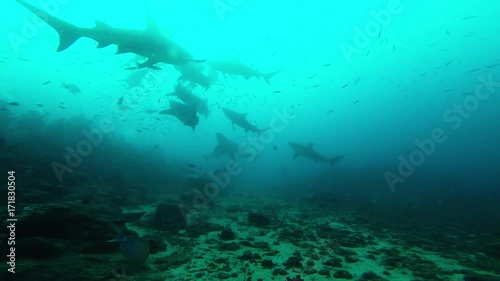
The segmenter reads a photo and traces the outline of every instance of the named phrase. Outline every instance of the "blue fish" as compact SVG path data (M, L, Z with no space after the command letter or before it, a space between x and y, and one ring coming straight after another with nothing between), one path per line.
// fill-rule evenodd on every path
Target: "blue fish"
M142 263L146 261L149 255L150 251L149 243L144 239L138 236L138 234L134 232L130 234L120 234L112 240L106 241L109 242L116 243L120 243L120 249L122 253L129 261L137 263Z

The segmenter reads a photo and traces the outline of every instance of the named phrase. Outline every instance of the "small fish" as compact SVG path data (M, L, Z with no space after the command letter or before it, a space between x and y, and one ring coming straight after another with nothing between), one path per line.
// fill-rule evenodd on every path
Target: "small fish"
M155 149L158 148L158 145L155 144L154 147Z
M277 151L278 149L279 148L275 145L274 147L273 145L273 150Z
M142 130L138 129L135 130L138 132L142 132Z
M335 112L333 111L335 110L330 110L326 112L327 114Z
M314 73L313 75L307 78L307 79L311 79L315 77L318 73Z
M43 104L37 103L33 105L35 105L35 106L39 107L43 107Z
M449 35L450 35L450 33L447 29L446 34Z
M342 88L345 88L350 84L348 83L344 85L343 84Z
M161 121L161 119L157 117L155 117L156 120Z
M327 67L333 65L330 63L326 63L328 64L324 64L323 67Z
M479 16L475 15L473 16L471 16L462 18L462 20L466 20L476 18Z
M67 109L65 107L60 105L61 106L57 106L62 109Z
M315 88L316 88L320 86L321 85L317 84L312 87Z
M7 108L3 107L2 108L1 106L0 111L9 111Z
M121 96L118 101L118 105L121 105L123 103L124 99L124 98L125 97Z
M279 90L277 90L272 93L278 94L276 93L281 93L283 91Z
M198 167L194 164L190 163L188 165L189 168L195 169Z
M352 103L355 104L356 104L360 101L358 100L357 100Z
M13 106L17 106L21 105L17 102L9 102L5 104L7 104L8 105Z
M76 94L81 93L81 91L78 86L74 85L75 84L63 83L62 86L64 88L71 92L72 94Z
M453 60L449 61L449 62L444 65L447 66L448 66L454 61Z
M52 81L48 80L46 81L41 85L46 85L50 83Z
M355 85L357 85L361 79L361 76L360 76L356 78L353 83Z

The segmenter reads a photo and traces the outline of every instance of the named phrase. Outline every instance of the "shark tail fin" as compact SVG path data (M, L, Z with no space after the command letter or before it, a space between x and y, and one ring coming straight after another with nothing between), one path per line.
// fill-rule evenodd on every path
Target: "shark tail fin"
M59 45L57 51L59 52L65 50L81 37L82 38L81 29L74 25L53 16L39 8L30 4L23 0L15 0L20 4L32 12L42 20L49 24L52 28L58 32L59 36Z
M335 166L338 161L342 159L345 155L340 155L328 160L328 162L331 166Z
M270 79L282 70L283 69L279 69L275 71L269 73L263 74L263 77L267 84L270 84Z

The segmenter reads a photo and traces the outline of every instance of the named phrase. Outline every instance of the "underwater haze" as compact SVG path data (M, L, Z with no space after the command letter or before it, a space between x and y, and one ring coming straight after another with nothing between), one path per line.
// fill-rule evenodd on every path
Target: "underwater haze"
M0 215L5 226L0 238L10 246L1 280L306 280L446 280L451 281L500 280L500 54L499 2L491 0L473 2L413 0L302 1L221 0L148 1L8 0L2 2L0 49L0 167L8 182L4 211Z

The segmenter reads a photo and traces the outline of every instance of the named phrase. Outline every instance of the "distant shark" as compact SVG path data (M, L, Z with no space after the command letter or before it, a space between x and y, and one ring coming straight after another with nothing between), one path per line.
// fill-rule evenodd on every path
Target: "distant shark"
M197 112L202 115L206 117L208 117L209 113L210 113L208 105L208 99L204 99L194 94L179 83L174 90L175 91L167 95L175 96L185 103L191 105L195 106Z
M333 166L341 159L346 155L335 156L337 157L332 158L328 158L324 156L321 155L314 150L313 145L314 144L304 145L293 142L288 142L289 146L291 147L294 152L293 160L301 156L307 158L314 160L316 162L324 162L329 164Z
M185 49L173 41L162 35L153 19L148 16L147 21L147 26L144 30L139 30L116 28L99 21L95 21L95 27L91 28L81 28L55 17L23 0L15 0L48 24L59 33L59 41L58 52L65 50L82 37L90 38L98 42L97 48L102 48L111 45L117 45L118 49L116 54L127 53L134 53L147 58L147 61L134 68L152 67L157 63L164 63L176 65L192 62L203 62L206 60L197 60Z
M260 135L263 132L267 130L268 129L260 129L256 126L250 123L247 119L247 113L239 113L232 110L226 108L222 108L222 110L225 116L232 122L233 128L234 129L236 125L244 129L246 133L247 132L249 131L252 132L256 132Z
M175 67L181 74L178 79L179 82L185 82L183 81L192 82L193 86L198 85L202 87L206 90L210 88L214 84L217 82L217 71L210 69L207 74L205 71L206 65L202 63L186 63L188 64L176 65Z
M263 73L249 65L242 62L240 56L230 58L212 59L207 61L207 65L211 68L220 72L226 75L235 76L243 76L246 80L252 77L263 78L266 82L266 83L270 84L270 79L282 70L281 69L268 73Z
M210 156L219 157L223 156L227 156L233 159L235 159L235 155L238 145L238 144L226 138L223 134L219 133L216 133L216 136L218 143L211 155L209 155L205 158L207 158Z
M199 117L197 116L196 109L195 105L187 104L182 103L171 100L170 103L170 108L166 110L160 111L159 114L166 114L174 116L185 125L191 127L194 131L196 126L199 122Z

